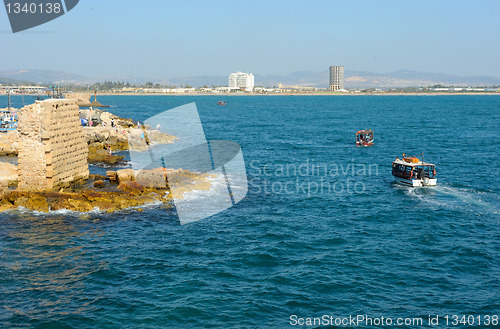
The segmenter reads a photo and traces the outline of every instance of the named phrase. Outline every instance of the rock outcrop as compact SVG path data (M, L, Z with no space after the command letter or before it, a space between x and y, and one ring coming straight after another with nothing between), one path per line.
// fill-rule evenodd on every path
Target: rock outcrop
M12 210L23 207L33 211L44 212L55 211L64 209L72 211L85 212L96 210L111 212L123 209L140 206L145 204L164 203L168 204L171 198L167 189L155 189L151 188L133 189L123 187L112 191L83 190L77 193L51 192L31 192L12 190L4 191L0 204L0 211Z
M10 186L16 186L18 182L18 168L16 165L4 162L0 162L0 188L4 188Z
M110 182L116 182L121 185L122 183L134 181L141 186L148 187L168 187L173 197L177 199L182 199L184 194L197 190L209 190L211 185L210 178L212 174L201 174L181 169L174 170L174 169L157 168L149 170L144 170L122 169L115 172L113 171L107 171L106 173Z
M197 190L208 190L211 186L209 174L200 174L180 169L176 170L160 168L149 170L139 170L125 169L107 172L108 179L98 175L91 176L97 181L77 191L39 192L5 189L0 192L0 211L14 210L20 207L26 208L33 211L46 212L65 209L70 211L87 212L95 210L111 212L128 208L142 206L148 204L162 204L166 207L172 207L171 201L174 197L178 199L182 198L183 194Z
M5 133L0 133L0 155L5 156L17 156L18 154L19 142L19 135L16 129Z

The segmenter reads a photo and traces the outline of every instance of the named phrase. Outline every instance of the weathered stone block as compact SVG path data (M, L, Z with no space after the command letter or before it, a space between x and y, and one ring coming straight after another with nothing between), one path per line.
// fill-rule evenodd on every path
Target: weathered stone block
M20 177L19 188L27 190L37 190L56 189L60 186L66 186L75 180L86 179L89 174L87 162L87 155L88 151L85 138L79 138L84 135L80 123L78 113L78 107L73 100L48 100L44 101L39 101L20 110L18 130L20 138L19 147L19 171Z

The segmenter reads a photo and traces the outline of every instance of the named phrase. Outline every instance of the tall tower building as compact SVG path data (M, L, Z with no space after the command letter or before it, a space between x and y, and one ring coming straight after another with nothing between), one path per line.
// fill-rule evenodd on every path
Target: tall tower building
M331 91L335 91L340 89L344 89L344 66L330 66L330 79L329 88Z

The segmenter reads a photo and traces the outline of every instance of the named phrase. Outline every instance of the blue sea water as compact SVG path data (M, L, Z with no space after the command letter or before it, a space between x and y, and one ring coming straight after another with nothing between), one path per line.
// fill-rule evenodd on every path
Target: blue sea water
M500 315L500 209L499 165L500 97L482 95L472 96L101 96L98 101L112 106L110 112L141 121L163 111L195 101L208 140L231 140L241 144L249 182L249 194L233 207L210 218L181 226L174 211L151 206L143 212L129 210L111 214L95 212L88 215L65 212L45 214L22 212L0 214L0 326L8 328L260 328L321 327L319 323L309 326L293 325L296 318L346 318L362 315L374 318L401 318L421 318L423 323L398 326L402 328L490 327ZM391 162L403 153L417 155L425 151L425 160L437 165L438 186L434 188L410 188L396 185L391 174ZM375 131L375 146L363 148L354 146L354 132L368 127ZM474 325L452 324L453 316L473 315ZM392 327L362 322L335 327ZM439 316L438 324L429 325L428 318ZM20 96L13 97L13 106L22 105ZM216 106L218 100L226 101L227 106ZM7 101L0 97L0 108ZM104 169L92 167L93 173Z

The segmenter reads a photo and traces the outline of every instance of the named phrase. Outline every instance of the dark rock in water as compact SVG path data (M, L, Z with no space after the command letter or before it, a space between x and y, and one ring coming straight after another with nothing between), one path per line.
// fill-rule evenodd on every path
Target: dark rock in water
M90 143L88 149L89 147L88 163L104 163L112 165L116 164L123 160L126 156L110 155L107 149L107 145L101 142L97 143ZM113 151L128 149L128 142L119 141L115 140L113 144L109 146L110 150Z
M96 181L94 183L94 187L97 188L104 188L106 186L104 182L101 180Z
M103 162L107 164L116 164L121 161L126 157L124 156L106 156L104 157L97 157L93 158L93 161L88 161L93 163L98 162Z
M107 179L107 177L102 175L94 174L90 174L89 177L89 179L97 181L95 180L103 180Z
M93 154L89 153L88 163L101 163L112 164L116 164L121 161L126 157L124 156L116 156L110 155L104 154L106 155L100 154Z

